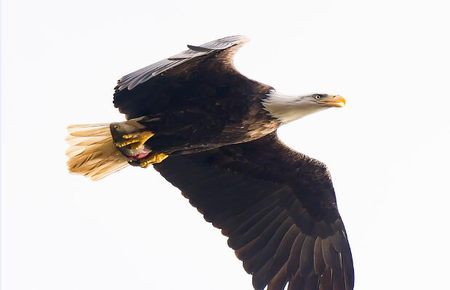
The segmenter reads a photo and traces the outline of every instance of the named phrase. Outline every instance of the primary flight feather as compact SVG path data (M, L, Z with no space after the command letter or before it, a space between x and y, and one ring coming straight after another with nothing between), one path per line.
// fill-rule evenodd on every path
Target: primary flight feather
M352 258L346 232L337 208L335 194L329 172L323 163L292 150L279 141L275 133L279 126L327 108L345 106L345 99L338 95L314 94L295 96L283 95L270 86L249 79L238 72L233 65L232 58L237 49L248 40L241 36L231 36L212 41L199 46L189 45L187 50L122 77L115 88L114 104L126 117L127 121L108 124L69 126L68 168L72 172L82 174L96 180L130 165L144 167L153 166L166 179L181 190L183 195L216 227L220 228L248 273L252 275L254 289L282 290L286 287L290 290L353 290L354 279Z

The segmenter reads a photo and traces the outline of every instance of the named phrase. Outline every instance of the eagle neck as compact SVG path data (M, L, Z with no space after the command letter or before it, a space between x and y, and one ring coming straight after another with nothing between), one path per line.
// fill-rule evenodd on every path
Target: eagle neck
M272 89L265 97L262 102L264 108L270 115L272 117L279 120L283 124L285 124L301 118L314 112L306 106L301 106L298 101L298 96L291 96L279 93Z

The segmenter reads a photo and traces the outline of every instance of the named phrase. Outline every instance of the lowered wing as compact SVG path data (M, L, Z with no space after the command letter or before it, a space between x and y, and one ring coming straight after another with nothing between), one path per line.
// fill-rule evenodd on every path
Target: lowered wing
M283 290L287 283L289 290L310 290L314 289L333 290L353 290L354 278L352 258L346 232L337 208L333 186L326 167L318 161L291 150L280 142L274 133L256 141L223 147L213 150L187 156L173 156L154 166L165 178L182 191L184 196L203 214L206 220L222 230L222 233L228 237L228 245L235 250L237 257L241 260L246 271L252 275L254 289Z

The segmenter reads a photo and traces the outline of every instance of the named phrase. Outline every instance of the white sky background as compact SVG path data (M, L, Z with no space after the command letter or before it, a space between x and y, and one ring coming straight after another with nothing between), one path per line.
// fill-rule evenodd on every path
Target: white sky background
M450 97L450 11L448 1L237 1L93 1L11 0L2 2L2 97L1 101L2 199L2 289L12 290L185 289L251 289L251 280L219 231L204 221L199 213L153 169L128 168L99 182L68 174L65 165L65 128L67 124L121 121L123 117L112 105L112 90L117 79L125 74L183 50L186 44L200 44L226 35L245 34L253 40L236 56L236 66L247 76L271 85L285 93L300 94L312 92L340 93L348 99L347 107L323 112L298 121L281 129L280 136L288 145L327 163L333 176L340 210L347 228L354 257L357 289L450 289L448 281L450 235L449 231Z

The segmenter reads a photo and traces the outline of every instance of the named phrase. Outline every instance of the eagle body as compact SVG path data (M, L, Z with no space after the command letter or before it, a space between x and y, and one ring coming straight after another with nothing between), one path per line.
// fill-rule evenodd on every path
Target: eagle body
M280 126L280 121L269 114L262 104L273 88L249 79L233 70L223 72L215 59L220 58L224 51L219 51L209 56L197 65L197 70L183 77L167 75L160 76L155 79L156 87L152 88L152 83L146 83L131 90L117 90L114 96L114 104L131 119L146 116L137 121L148 130L161 133L148 140L146 144L154 152L163 152L170 155L186 154L215 148L225 145L248 142L262 137L275 131Z
M243 263L243 267L251 276L254 290L352 290L354 283L353 261L346 231L338 210L335 193L329 171L323 163L289 148L278 139L276 131L279 126L331 107L342 107L346 100L337 95L315 94L296 96L285 96L269 86L252 80L239 73L232 64L232 58L237 49L247 40L241 36L229 36L197 46L189 46L187 50L122 77L115 88L114 105L126 116L126 120L110 124L74 125L69 127L68 167L71 172L82 174L96 180L130 165L146 168L151 165L168 181L180 190L193 206L228 238L228 244Z

